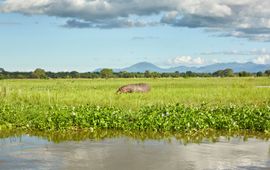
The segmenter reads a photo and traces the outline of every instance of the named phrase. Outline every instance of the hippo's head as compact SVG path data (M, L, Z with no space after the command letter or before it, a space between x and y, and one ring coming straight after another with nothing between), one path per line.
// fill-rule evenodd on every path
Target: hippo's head
M125 86L121 87L117 90L116 94L117 93L119 94L122 93L131 93L132 91L129 87Z

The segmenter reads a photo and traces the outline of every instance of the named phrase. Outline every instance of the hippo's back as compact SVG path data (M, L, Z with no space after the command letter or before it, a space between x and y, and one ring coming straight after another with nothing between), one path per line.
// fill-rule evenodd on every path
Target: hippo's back
M140 84L133 84L132 83L131 88L134 89L134 92L146 92L150 91L150 86L148 84L144 84L142 83Z
M148 84L142 83L138 83L140 84L131 84L123 86L120 88L119 88L118 92L123 93L139 92L149 92L151 88L150 87Z

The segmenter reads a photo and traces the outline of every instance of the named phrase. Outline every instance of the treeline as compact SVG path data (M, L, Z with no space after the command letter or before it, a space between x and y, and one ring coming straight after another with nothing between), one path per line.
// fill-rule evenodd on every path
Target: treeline
M3 70L5 69L0 68L0 79L33 79L64 78L92 78L90 79L99 78L166 78L170 77L174 78L181 77L255 77L270 76L270 70L265 70L267 71L263 72L252 73L244 71L240 72L235 72L231 69L218 70L218 71L211 73L198 73L189 71L182 73L181 73L177 71L173 73L163 73L146 71L143 73L138 72L136 73L123 71L121 72L115 72L114 73L112 69L103 69L99 72L88 72L80 73L75 71L67 72L47 72L44 70L39 68L32 72L10 72Z

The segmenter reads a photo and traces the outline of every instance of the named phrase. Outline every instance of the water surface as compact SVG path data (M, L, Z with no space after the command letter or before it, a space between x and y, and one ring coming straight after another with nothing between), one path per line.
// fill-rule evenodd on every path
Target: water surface
M159 170L168 169L177 170L181 169L185 170L199 170L204 169L208 170L225 169L237 169L242 170L246 169L255 170L270 170L270 153L269 149L270 145L269 141L252 137L235 136L230 138L223 136L216 137L214 141L212 139L204 138L198 143L186 142L175 137L169 137L165 139L137 139L129 136L121 135L116 137L92 138L87 138L79 140L55 140L55 138L48 138L26 135L21 135L14 137L9 137L0 139L0 169L6 170L11 169L77 169L110 170L123 170L132 169L147 170L152 169Z

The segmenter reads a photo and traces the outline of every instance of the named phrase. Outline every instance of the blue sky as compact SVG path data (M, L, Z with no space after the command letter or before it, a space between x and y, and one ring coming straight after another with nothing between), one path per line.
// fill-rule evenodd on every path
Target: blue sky
M149 4L145 3L141 0L130 0L124 1L124 6L115 3L122 0L107 1L103 0L93 0L98 6L102 12L93 10L92 5L85 0L59 0L59 4L51 4L52 0L29 0L25 1L3 0L0 3L0 67L12 71L29 71L39 67L47 70L56 71L76 70L81 71L91 71L99 67L119 68L127 66L143 61L148 61L163 67L170 67L179 65L198 66L221 62L246 62L251 61L262 64L270 64L270 27L267 8L265 13L261 13L261 7L257 9L251 1L243 0L242 4L234 4L228 0L223 2L210 0L203 1L197 0L201 8L191 3L181 4L177 1L172 0L170 5L160 0L155 6L148 0ZM239 14L232 11L235 7L243 7L243 11L254 10L246 14ZM69 5L70 12L62 8L57 8L62 3ZM135 10L130 9L130 5L137 5ZM269 2L257 0L260 2L270 6ZM253 18L261 16L262 21L258 21ZM207 16L203 10L211 11ZM237 25L240 19L246 21ZM174 10L175 4L181 6ZM48 3L52 9L47 9ZM251 12L258 14L254 17ZM253 6L248 9L247 5ZM239 20L235 20L237 16Z

